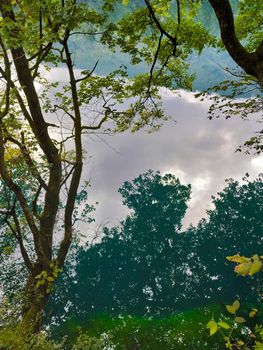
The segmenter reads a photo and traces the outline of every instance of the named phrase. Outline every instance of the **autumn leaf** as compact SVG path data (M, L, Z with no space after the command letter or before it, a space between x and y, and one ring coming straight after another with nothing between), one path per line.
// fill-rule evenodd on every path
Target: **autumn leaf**
M241 263L248 262L249 260L249 259L243 256L237 255L233 255L235 256L227 256L226 259L232 262Z
M252 276L262 270L262 266L263 266L262 262L259 260L253 262L251 268L250 266L249 275Z
M235 319L234 319L236 323L242 323L246 322L246 319L242 317L235 317Z

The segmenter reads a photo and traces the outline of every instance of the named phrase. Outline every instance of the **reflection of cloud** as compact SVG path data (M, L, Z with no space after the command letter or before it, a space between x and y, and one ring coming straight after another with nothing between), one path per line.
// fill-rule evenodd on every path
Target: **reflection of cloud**
M192 188L192 194L193 192L191 199L189 203L189 207L191 208L195 206L202 198L202 196L205 196L209 190L210 189L211 181L210 175L207 173L205 173L203 174L193 178L191 182Z
M162 173L171 172L185 184L192 183L192 198L189 204L189 208L183 224L197 223L200 218L205 216L206 210L211 207L211 196L222 189L225 185L224 179L231 177L239 180L247 172L253 177L263 170L263 157L251 157L235 152L237 147L249 138L255 128L255 124L251 121L244 122L237 118L227 120L221 119L207 120L207 111L212 101L207 100L201 101L195 98L193 93L181 90L174 92L163 88L161 92L166 113L176 119L177 123L167 121L160 131L151 134L141 131L135 133L126 132L112 136L106 136L91 134L85 138L84 147L88 155L84 165L83 180L91 178L90 202L99 202L96 213L97 225L109 221L116 222L126 215L128 211L122 204L122 199L117 190L126 180L130 181L149 169L158 170ZM53 81L59 80L64 83L67 78L64 69L54 68L48 74L47 78ZM95 230L94 226L81 226L82 232L92 237Z
M149 169L160 170L162 174L169 172L173 173L185 184L192 183L192 199L189 204L189 209L183 224L195 223L206 214L206 209L211 208L211 195L215 194L225 186L224 179L232 177L239 180L248 171L252 177L257 175L259 171L258 161L252 161L251 157L240 153L235 153L236 148L250 136L255 126L252 122L244 122L237 118L226 120L222 119L208 120L206 114L210 102L208 101L194 103L194 94L187 92L181 92L181 97L169 91L163 95L164 106L167 114L174 116L177 122L176 124L168 122L157 132L150 134L140 131L134 134L127 132L104 139L118 152L115 152L94 136L92 140L86 139L86 147L92 158L92 178L91 199L100 202L97 212L97 224L106 218L114 218L118 219L126 215L128 209L123 206L121 197L117 190L124 181L133 179ZM84 177L89 175L91 168L86 164Z
M262 172L263 172L263 155L259 156L255 158L252 158L251 161L251 165L254 170L259 173Z

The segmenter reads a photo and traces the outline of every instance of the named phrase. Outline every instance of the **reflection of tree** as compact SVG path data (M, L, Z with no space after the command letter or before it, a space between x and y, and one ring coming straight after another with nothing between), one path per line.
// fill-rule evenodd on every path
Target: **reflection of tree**
M205 266L203 277L200 273L200 278L209 281L203 284L203 293L214 299L222 298L231 300L237 294L244 297L249 290L245 288L245 282L250 283L238 277L234 277L231 269L225 267L225 262L226 256L230 255L234 252L250 256L262 252L263 206L263 179L261 175L257 180L249 182L246 177L244 185L240 185L237 181L229 180L225 189L218 194L217 198L213 198L215 209L208 211L209 217L208 221L201 221L196 230L197 250L197 254L200 258L200 262ZM207 278L214 276L211 281Z
M162 315L217 301L233 299L237 294L242 297L247 296L250 290L246 280L233 277L232 269L225 266L225 257L235 251L248 255L260 250L262 227L263 201L262 178L240 185L237 181L230 180L225 188L213 201L215 209L208 211L208 220L201 220L197 228L191 227L185 232L181 232L181 222L187 208L187 202L190 197L190 186L184 186L172 175L162 175L149 171L130 182L125 182L120 191L124 199L123 203L131 209L132 213L117 227L104 229L104 236L101 242L79 250L76 257L76 267L68 267L74 270L75 277L64 280L52 308L56 305L56 312L64 313L62 306L67 299L70 313L85 319L93 314L104 312L115 313L128 313L142 315Z

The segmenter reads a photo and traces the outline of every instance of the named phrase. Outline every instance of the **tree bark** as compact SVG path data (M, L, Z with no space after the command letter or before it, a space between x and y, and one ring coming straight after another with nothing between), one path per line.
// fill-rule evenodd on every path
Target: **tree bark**
M49 299L49 293L47 293L47 287L46 285L38 287L36 285L37 281L35 276L44 269L39 266L35 266L35 273L30 273L27 279L25 288L21 322L18 324L17 329L21 335L25 338L31 335L40 331L41 322L41 318L43 314L43 311Z
M48 300L49 296L46 285L36 286L37 281L35 277L43 271L49 271L53 256L53 234L59 208L59 200L62 178L62 162L60 158L60 153L48 131L48 125L45 120L42 110L38 94L34 85L34 80L24 48L21 46L9 48L19 83L24 93L27 107L21 108L22 112L41 148L49 166L49 170L48 183L43 186L45 190L45 195L42 212L38 222L34 216L34 214L22 190L17 184L12 177L6 166L5 157L5 139L3 131L2 120L0 124L0 175L10 189L16 196L24 213L26 220L34 239L34 247L36 258L34 265L31 269L33 262L29 261L26 265L30 271L26 286L25 295L25 303L23 311L22 321L18 328L23 332L30 334L39 330L41 315ZM15 13L12 9L10 0L2 0L0 3L0 8L3 18L7 18L16 24L16 18ZM18 34L18 29L10 29L9 36L15 38ZM22 254L23 258L26 254Z
M219 23L221 35L221 38L226 49L230 55L240 68L242 68L246 73L255 77L258 81L261 87L263 87L263 41L254 52L249 52L240 42L236 35L234 19L233 12L229 0L208 0L213 9L215 13Z

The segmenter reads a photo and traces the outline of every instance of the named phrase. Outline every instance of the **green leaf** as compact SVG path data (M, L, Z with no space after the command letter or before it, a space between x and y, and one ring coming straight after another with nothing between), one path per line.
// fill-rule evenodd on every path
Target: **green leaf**
M263 350L263 343L259 342L255 342L256 346L255 344L254 350Z

